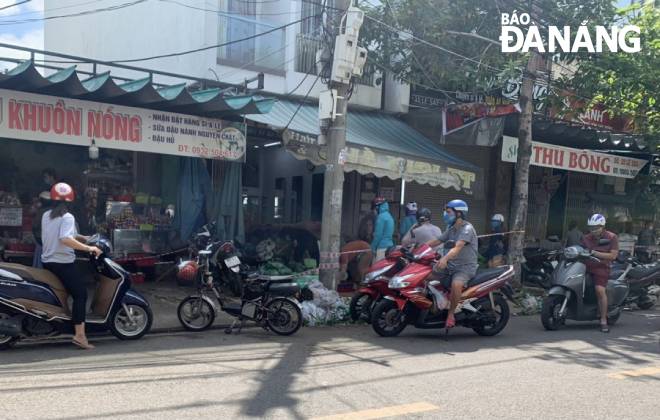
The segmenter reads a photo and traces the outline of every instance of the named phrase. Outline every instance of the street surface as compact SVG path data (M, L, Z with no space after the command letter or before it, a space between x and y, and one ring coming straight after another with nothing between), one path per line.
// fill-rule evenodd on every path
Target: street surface
M221 330L153 335L136 342L121 342L113 338L96 339L97 350L85 353L64 342L24 345L0 354L0 419L184 419L289 418L362 419L389 418L462 419L660 419L660 311L625 313L609 335L598 332L595 324L573 324L559 332L544 332L538 316L514 318L501 336L483 339L467 329L457 329L445 340L439 331L406 330L400 338L378 338L369 326L303 328L295 337L279 337L252 327L238 336L227 336Z

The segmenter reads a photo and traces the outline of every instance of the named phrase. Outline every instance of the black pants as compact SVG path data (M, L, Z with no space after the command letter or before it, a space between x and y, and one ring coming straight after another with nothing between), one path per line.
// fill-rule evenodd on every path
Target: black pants
M87 290L83 279L79 274L75 263L61 264L63 263L49 263L43 262L44 268L55 274L61 281L66 289L73 299L72 316L72 324L77 325L85 322L87 295ZM65 306L68 303L64 302Z

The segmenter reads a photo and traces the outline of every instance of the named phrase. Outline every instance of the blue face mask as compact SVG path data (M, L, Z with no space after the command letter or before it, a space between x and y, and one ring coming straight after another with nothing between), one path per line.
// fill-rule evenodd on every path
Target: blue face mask
M443 214L443 219L444 223L450 227L455 223L456 219L456 218L455 214L449 214L449 213L445 211Z
M500 221L492 221L491 223L491 227L493 231L497 232L501 231L502 226Z

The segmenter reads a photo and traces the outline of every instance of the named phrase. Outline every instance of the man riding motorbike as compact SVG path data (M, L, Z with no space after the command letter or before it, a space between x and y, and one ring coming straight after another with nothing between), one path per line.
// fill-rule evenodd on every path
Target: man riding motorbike
M601 260L600 262L586 261L587 270L593 280L598 301L600 316L600 325L601 331L605 333L609 332L609 328L607 320L608 304L606 289L610 273L610 265L611 261L615 260L619 251L618 239L617 235L612 232L605 230L606 218L600 214L594 214L589 218L588 223L590 233L583 237L582 241L582 245L589 250L593 256ZM600 239L606 239L610 241L606 244L600 245Z
M450 306L446 322L446 329L454 327L455 323L454 313L457 307L464 288L470 279L475 276L478 266L478 240L476 232L472 224L467 221L468 209L467 203L462 200L453 200L446 204L443 220L449 228L436 239L426 243L430 246L436 247L445 242L454 240L455 246L435 264L434 271L439 277L445 287L451 286Z
M427 208L423 208L417 212L417 222L404 236L401 241L401 246L406 246L411 244L415 244L417 245L422 244L437 238L442 234L442 230L437 226L431 223L431 211Z

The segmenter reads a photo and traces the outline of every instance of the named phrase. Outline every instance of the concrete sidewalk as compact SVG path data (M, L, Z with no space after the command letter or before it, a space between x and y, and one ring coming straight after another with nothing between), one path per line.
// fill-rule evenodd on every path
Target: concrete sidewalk
M140 284L133 284L133 288L143 295L151 305L154 316L154 320L151 332L179 331L184 330L178 319L177 310L179 304L186 296L197 293L195 287L182 287L173 282L164 282L148 282ZM219 305L216 305L217 312L214 327L225 327L231 324L234 318L219 309Z

